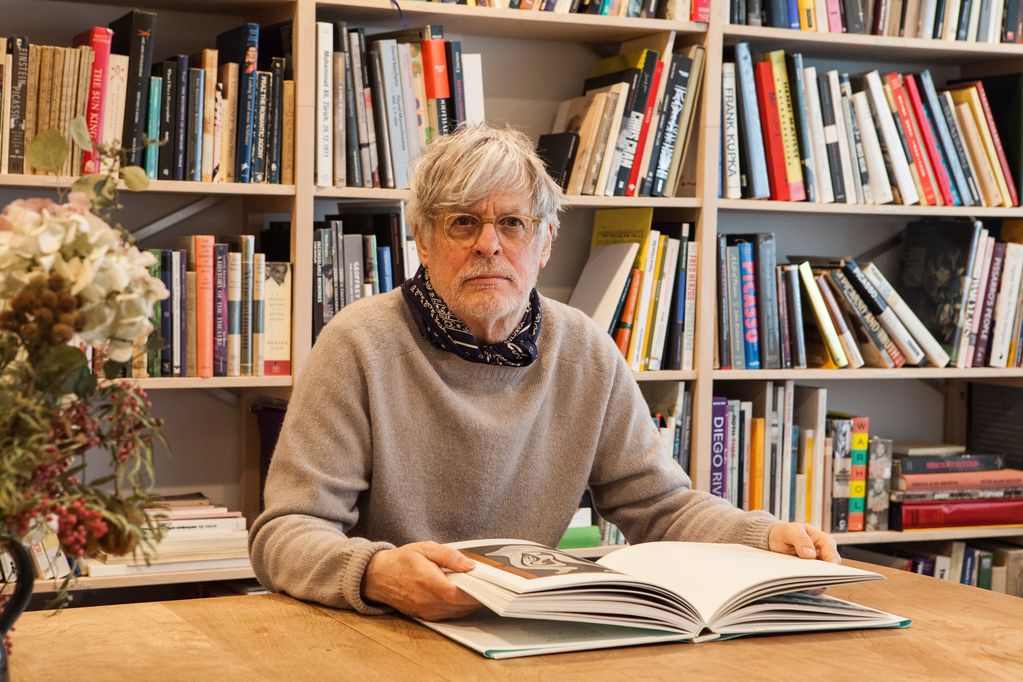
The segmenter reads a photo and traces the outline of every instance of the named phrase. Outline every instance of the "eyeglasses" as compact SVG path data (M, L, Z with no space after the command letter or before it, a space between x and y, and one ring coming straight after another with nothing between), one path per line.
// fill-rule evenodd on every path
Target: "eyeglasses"
M451 213L443 217L443 228L445 236L453 243L464 246L470 246L476 243L484 225L488 223L494 225L500 241L505 248L517 248L530 244L542 219L536 216L513 214L497 216L481 216L469 213Z

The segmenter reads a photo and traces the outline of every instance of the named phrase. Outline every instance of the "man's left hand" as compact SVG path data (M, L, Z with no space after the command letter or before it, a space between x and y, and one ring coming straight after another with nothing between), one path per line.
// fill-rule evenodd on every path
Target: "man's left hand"
M792 555L807 559L819 559L835 563L841 563L841 558L837 550L836 542L831 536L808 524L791 522L778 524L770 530L768 541L770 551Z

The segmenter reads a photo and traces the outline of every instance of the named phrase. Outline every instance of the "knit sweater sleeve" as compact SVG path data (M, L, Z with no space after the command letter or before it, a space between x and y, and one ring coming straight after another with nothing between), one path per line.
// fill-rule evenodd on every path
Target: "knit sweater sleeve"
M768 532L779 520L764 511L748 512L737 509L725 500L692 488L690 479L667 452L662 452L658 430L652 425L647 405L620 354L616 354L611 373L612 378L602 431L590 479L590 487L595 506L600 514L619 527L630 543L666 540L736 543L767 549Z
M340 324L326 327L309 357L300 380L296 383L267 477L265 492L265 509L252 526L249 537L250 555L257 578L268 589L339 608L351 608L367 614L380 614L390 609L364 602L361 595L362 574L375 552L394 545L346 535L359 518L358 496L368 488L371 463L371 442L365 373Z

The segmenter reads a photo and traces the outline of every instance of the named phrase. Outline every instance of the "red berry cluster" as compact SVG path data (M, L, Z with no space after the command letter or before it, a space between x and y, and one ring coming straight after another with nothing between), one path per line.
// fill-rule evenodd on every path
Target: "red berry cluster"
M59 505L55 507L54 512L58 521L58 537L62 546L68 554L74 557L81 557L87 551L95 548L100 538L107 534L108 526L99 510L88 506L84 500L78 499L67 506Z

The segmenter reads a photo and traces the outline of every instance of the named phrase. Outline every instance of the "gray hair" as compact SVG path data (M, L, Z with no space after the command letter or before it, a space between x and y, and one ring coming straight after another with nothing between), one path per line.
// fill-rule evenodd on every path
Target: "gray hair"
M542 161L534 150L533 144L525 134L511 127L500 128L481 123L461 126L455 133L440 137L429 145L416 164L410 183L411 194L406 213L413 232L428 227L448 210L470 207L492 194L525 191L532 197L532 212L554 227L554 237L559 225L558 214L566 203L561 189L548 174Z

